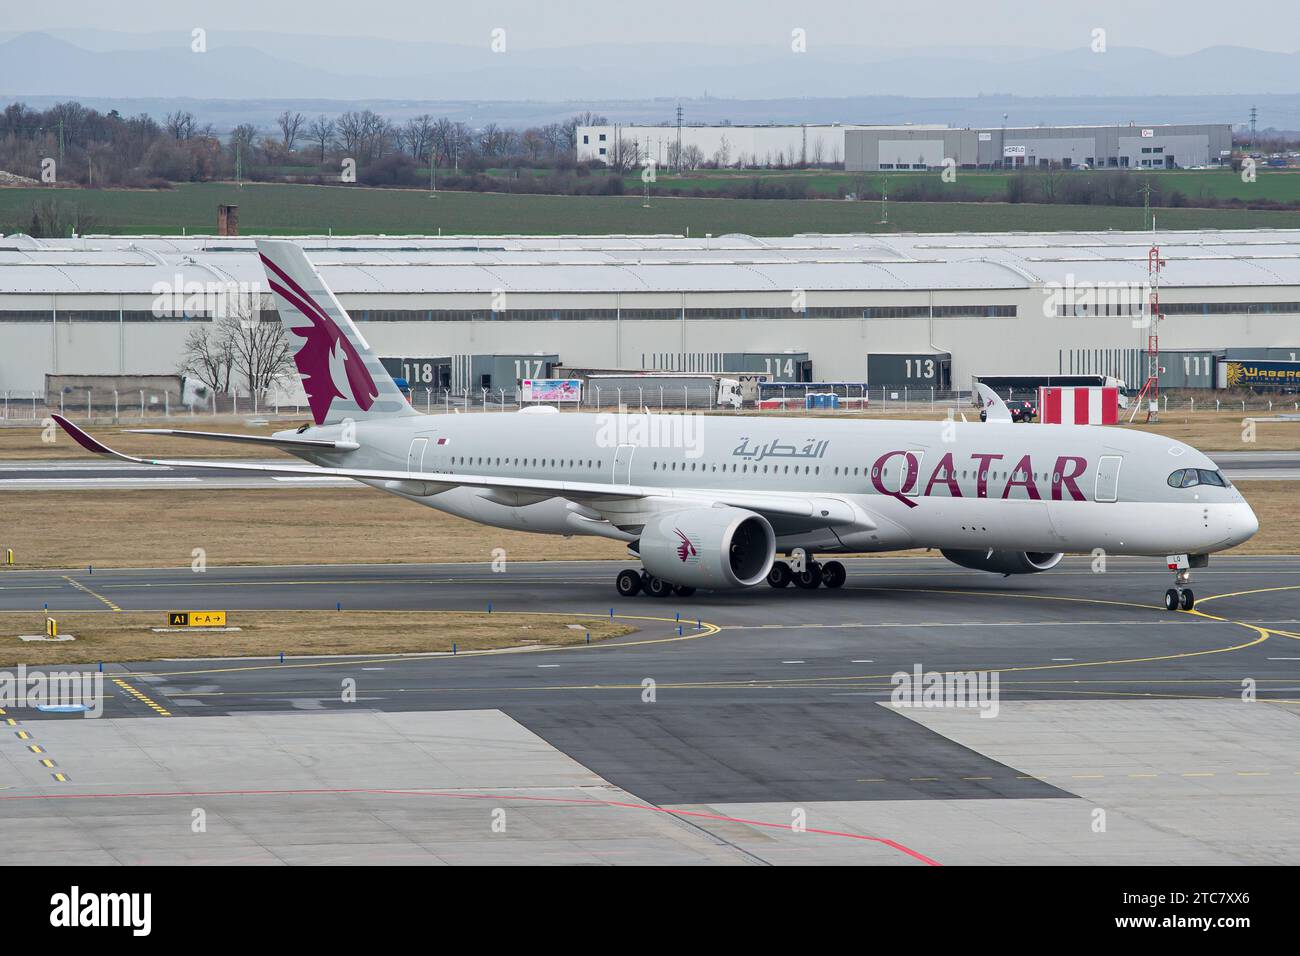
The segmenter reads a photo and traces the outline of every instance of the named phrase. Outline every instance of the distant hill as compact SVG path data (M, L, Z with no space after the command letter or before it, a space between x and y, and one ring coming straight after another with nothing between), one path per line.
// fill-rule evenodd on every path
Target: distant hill
M1106 53L1015 48L920 48L906 51L850 46L815 46L802 55L781 47L724 47L695 44L612 44L543 49L510 48L506 53L449 44L245 32L207 35L207 53L192 53L189 34L127 34L85 30L54 33L0 33L0 96L155 98L165 89L167 96L202 99L403 100L603 100L702 97L758 99L885 96L944 97L1002 94L1053 97L1261 95L1300 93L1300 53L1279 53L1223 46L1174 57L1143 49L1113 47Z

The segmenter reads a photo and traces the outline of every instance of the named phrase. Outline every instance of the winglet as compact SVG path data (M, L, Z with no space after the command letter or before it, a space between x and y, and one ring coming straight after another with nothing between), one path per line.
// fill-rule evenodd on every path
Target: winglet
M53 413L52 419L81 446L92 453L131 460L135 460L116 452L93 437L76 425L61 415Z
M1012 422L1013 418L1008 407L992 388L981 382L976 382L975 386L981 400L981 406L985 414L985 422Z

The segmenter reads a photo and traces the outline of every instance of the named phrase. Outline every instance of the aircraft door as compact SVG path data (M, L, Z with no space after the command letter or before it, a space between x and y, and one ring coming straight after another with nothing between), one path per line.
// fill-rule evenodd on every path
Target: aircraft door
M416 474L423 471L424 457L429 440L425 438L414 438L410 444L407 463L408 475Z
M631 462L636 446L628 444L617 446L612 471L612 484L631 484L630 476Z
M1099 461L1096 478L1094 500L1098 502L1115 502L1118 498L1118 479L1123 460L1121 456L1102 456Z

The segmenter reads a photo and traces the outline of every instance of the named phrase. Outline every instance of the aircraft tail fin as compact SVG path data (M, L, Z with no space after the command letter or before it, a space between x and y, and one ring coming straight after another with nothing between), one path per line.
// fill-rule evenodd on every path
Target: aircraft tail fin
M981 382L976 382L975 387L979 395L986 422L1012 422L1013 418L1007 405L993 389Z
M256 240L256 246L282 322L289 337L290 347L316 424L419 414L408 402L298 243L285 240Z

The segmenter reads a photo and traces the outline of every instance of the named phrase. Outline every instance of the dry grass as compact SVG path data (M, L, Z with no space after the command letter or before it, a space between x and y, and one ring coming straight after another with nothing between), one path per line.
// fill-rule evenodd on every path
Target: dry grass
M19 568L142 567L189 567L193 548L204 548L209 565L417 562L490 562L496 548L504 549L508 560L622 559L628 555L623 544L605 539L531 534L482 526L367 489L338 487L323 489L254 489L192 490L37 491L5 492L0 500L0 549L13 547ZM1237 486L1259 515L1262 530L1238 553L1300 553L1300 524L1294 520L1300 500L1300 482L1244 481Z
M589 632L592 642L629 633L636 628L596 615L535 613L407 611L231 611L228 623L243 629L238 632L153 632L152 627L166 627L166 613L102 612L56 614L60 632L75 635L75 642L19 642L17 635L44 632L44 615L8 612L0 616L0 667L150 660L162 658L295 656L306 655L422 653L463 651L540 646L560 646L584 643Z
M132 455L159 458L273 458L284 454L277 449L243 444L178 438L167 436L131 434L127 428L173 428L198 431L211 431L269 436L277 431L294 429L310 418L276 420L264 425L251 425L243 418L180 417L150 419L144 423L111 425L88 422L77 416L77 423L116 450ZM39 422L25 425L7 424L0 427L0 461L33 460L95 459L58 427L45 428Z
M1300 506L1300 482L1281 480L1251 480L1237 483L1236 487L1249 502L1260 522L1260 530L1252 539L1226 553L1237 554L1300 554L1300 524L1296 519Z
M147 489L4 492L0 497L0 548L14 548L19 567L174 567L190 565L194 548L203 548L209 565L407 562L479 562L492 560L494 548L505 549L507 560L616 559L627 555L623 544L602 538L573 538L517 532L478 525L362 486L324 488L273 488L151 491Z

